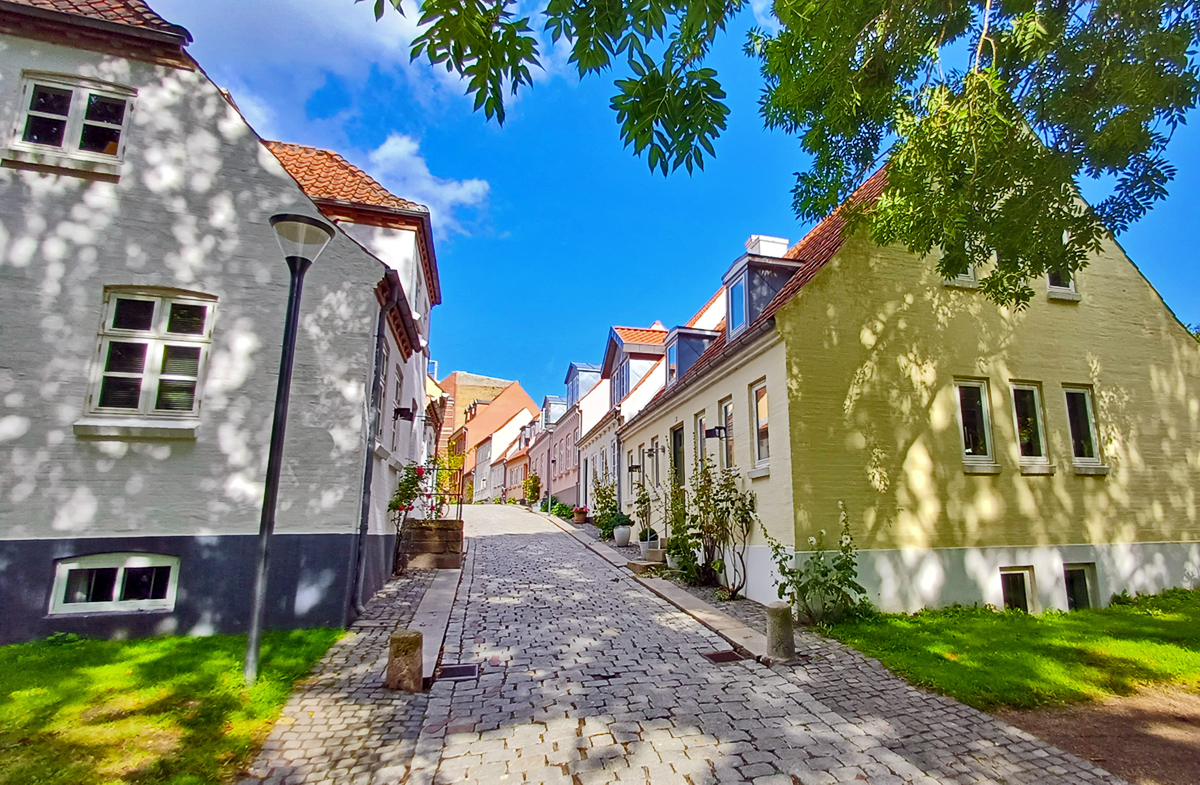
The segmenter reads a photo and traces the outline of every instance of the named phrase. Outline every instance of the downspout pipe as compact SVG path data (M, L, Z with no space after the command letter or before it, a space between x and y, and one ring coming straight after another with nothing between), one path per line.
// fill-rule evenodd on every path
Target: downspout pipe
M365 611L361 596L361 588L364 582L366 544L368 533L375 457L374 446L381 416L380 381L383 371L382 362L388 315L403 303L403 294L397 272L390 269L384 274L388 285L388 300L380 306L375 339L373 370L369 396L368 424L364 462L359 524L356 538L354 575L351 587L351 599L352 616L356 618Z

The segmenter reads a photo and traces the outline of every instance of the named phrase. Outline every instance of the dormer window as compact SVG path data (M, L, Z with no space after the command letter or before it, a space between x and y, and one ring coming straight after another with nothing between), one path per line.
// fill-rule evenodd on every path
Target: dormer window
M678 378L678 347L677 343L672 343L667 347L666 354L667 358L666 363L667 385L672 384Z
M730 334L734 333L744 327L746 322L745 281L744 276L728 286L728 324Z

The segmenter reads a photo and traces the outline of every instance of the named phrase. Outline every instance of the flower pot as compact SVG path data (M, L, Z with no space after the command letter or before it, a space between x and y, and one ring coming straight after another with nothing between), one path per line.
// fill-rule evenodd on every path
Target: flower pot
M574 523L581 524L586 522L586 513L581 511L579 512L574 512L572 519Z
M630 526L618 526L613 530L613 534L615 543L618 547L623 547L628 546L632 530Z
M669 569L674 570L680 570L680 565L679 561L677 557L671 554L666 554L666 562Z
M648 552L653 549L657 550L659 547L659 540L657 538L649 540L639 540L639 546L641 550L641 556L643 561L648 560Z

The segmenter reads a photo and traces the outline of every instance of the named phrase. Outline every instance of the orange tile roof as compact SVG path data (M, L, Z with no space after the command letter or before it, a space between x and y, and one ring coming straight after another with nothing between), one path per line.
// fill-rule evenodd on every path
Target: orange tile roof
M280 161L291 176L297 180L305 192L312 198L335 200L382 207L405 209L424 209L419 204L393 195L360 168L352 164L336 152L303 145L271 141L264 141L265 145Z
M646 328L613 327L614 332L624 341L633 343L659 345L663 344L668 333L666 329Z
M84 17L100 21L124 25L178 35L187 33L180 26L169 23L155 12L142 0L9 0L17 4L39 9Z
M722 294L725 288L721 287L714 294L688 321L684 326L690 328L694 327L707 310L711 307Z

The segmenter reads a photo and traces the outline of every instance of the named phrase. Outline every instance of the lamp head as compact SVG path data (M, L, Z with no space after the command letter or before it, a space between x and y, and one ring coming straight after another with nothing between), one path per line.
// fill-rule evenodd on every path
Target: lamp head
M299 214L281 213L271 217L269 221L276 234L276 238L285 258L298 258L314 262L334 235L334 229L326 222L310 216Z

